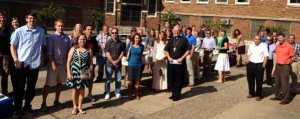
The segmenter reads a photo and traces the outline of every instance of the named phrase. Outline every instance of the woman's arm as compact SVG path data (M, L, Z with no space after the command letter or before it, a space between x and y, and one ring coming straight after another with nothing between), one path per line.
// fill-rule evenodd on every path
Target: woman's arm
M67 67L66 65L67 71L67 76L68 80L72 80L71 69L71 63L73 55L74 49L74 47L72 47L69 52L68 54L67 63Z

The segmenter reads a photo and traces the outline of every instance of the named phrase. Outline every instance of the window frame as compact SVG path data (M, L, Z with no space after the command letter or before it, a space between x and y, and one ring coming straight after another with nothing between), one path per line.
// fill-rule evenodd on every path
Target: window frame
M296 6L300 7L300 3L291 3L291 0L287 0L287 5L290 6Z
M208 4L209 2L209 0L206 1L208 2L203 2L199 0L197 0L197 3L200 4Z
M215 4L228 4L228 1L228 0L227 1L227 2L218 2L218 0L215 0Z
M180 3L191 3L191 0L187 1L180 0Z
M175 3L175 0L165 0L165 3Z
M114 15L115 13L115 6L116 8L115 4L115 0L113 0L113 12L107 12L107 8L108 0L106 0L105 9L105 14L109 14Z
M148 5L147 13L147 17L156 17L157 11L158 6L157 8L157 6L158 0L155 0L155 10L154 15L149 15L149 10L150 0L148 0L148 4L147 7Z
M247 1L249 2L238 2L238 0L235 0L235 4L240 5L249 5L250 4L250 0Z

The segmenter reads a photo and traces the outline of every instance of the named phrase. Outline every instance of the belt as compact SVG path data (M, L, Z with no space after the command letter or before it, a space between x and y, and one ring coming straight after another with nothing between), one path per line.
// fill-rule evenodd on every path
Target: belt
M289 65L291 64L275 64L281 66Z
M249 62L252 64L259 65L264 63L257 63Z

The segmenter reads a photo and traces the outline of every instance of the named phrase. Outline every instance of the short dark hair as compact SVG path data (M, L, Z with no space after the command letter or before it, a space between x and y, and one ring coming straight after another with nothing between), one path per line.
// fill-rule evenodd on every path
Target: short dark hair
M92 28L92 25L90 24L86 24L84 28L85 31L87 27L91 26Z
M226 31L225 30L221 30L220 32L224 32L224 35L226 35Z
M187 27L187 31L188 30L192 31L192 28L191 27Z
M283 33L279 33L278 36L286 37L285 36L285 34Z
M7 15L5 11L1 11L0 9L0 16L2 16L6 17Z
M58 23L56 22L60 22L64 24L64 21L61 19L57 19L56 21L55 19L54 26Z
M114 30L117 30L118 33L118 28L113 28L112 27L111 32Z
M35 12L33 10L29 11L26 15L26 19L28 16L32 16L36 18L37 18L37 16L36 12Z

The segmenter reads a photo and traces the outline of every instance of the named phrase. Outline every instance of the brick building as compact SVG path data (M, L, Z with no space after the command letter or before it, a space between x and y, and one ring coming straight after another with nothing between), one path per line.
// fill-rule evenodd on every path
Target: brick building
M181 15L182 20L181 24L186 25L196 25L199 30L200 25L204 23L208 20L215 21L220 20L227 21L230 26L231 27L227 29L229 37L234 29L240 29L246 38L249 39L256 34L259 29L259 26L264 26L269 27L282 25L283 27L287 29L286 34L294 33L298 39L297 42L300 42L300 0L134 0L106 0L105 10L106 8L106 23L111 26L117 25L118 26L136 26L145 27L143 26L151 27L157 30L159 29L159 25L160 14L166 13L167 10L171 10L175 13Z
M7 12L8 16L8 18L14 17L18 17L21 25L23 25L26 23L25 20L25 14L30 10L37 10L42 8L52 2L59 6L63 8L63 13L59 15L59 18L61 18L65 20L65 26L71 28L77 23L86 24L90 23L89 22L88 15L88 9L97 9L104 10L105 0L0 0L0 10L3 10ZM48 26L52 26L54 22L50 22ZM10 21L10 19L7 20Z

